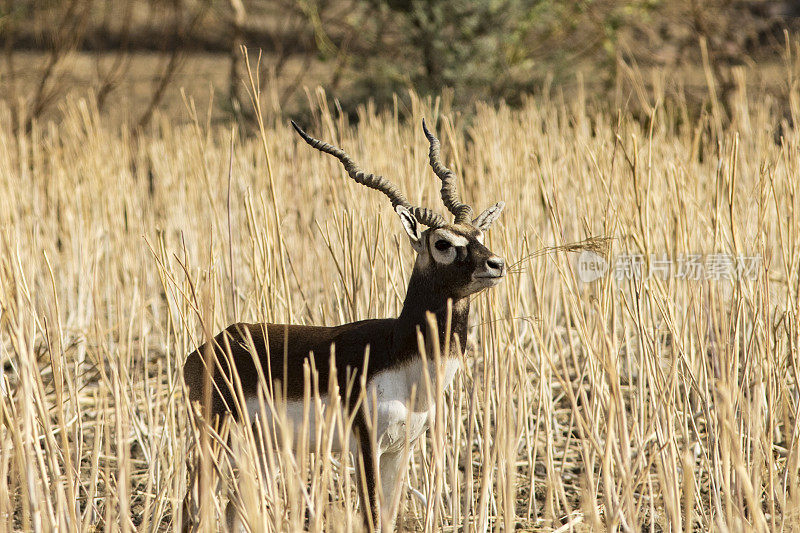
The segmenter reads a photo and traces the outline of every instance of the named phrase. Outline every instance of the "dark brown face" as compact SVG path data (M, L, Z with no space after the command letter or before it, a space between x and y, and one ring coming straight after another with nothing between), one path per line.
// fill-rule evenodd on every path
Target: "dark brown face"
M450 225L439 228L433 228L423 232L418 250L420 266L429 269L429 273L439 286L451 288L454 297L463 298L484 289L497 285L502 279L506 272L504 259L490 251L483 243L485 233L471 225Z
M408 209L402 206L396 206L395 210L399 216L413 248L418 254L415 269L421 269L432 284L448 293L448 297L460 299L487 288L497 285L503 278L506 272L504 259L496 255L483 245L484 235L499 216L504 206L504 202L499 202L484 211L470 223L437 225L422 232L418 222Z

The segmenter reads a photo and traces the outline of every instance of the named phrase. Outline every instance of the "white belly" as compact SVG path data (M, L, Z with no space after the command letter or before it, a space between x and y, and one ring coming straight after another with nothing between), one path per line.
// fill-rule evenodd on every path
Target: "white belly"
M376 408L377 414L376 438L379 452L399 450L406 444L414 442L424 433L435 412L435 397L448 389L460 365L460 360L448 358L440 371L441 380L440 391L436 390L436 368L429 362L428 371L429 381L426 379L422 360L416 359L406 365L377 373L367 384L367 401L370 413ZM247 399L247 409L251 421L260 420L262 425L270 430L274 428L279 432L272 437L277 438L285 431L291 430L294 447L305 437L308 449L315 450L319 441L320 452L329 449L333 452L342 452L342 440L339 426L332 421L328 424L317 422L330 420L329 400L326 394L315 401L313 397L307 408L302 400L289 401L284 405L285 417L275 417L268 406L262 417L258 400L254 398ZM355 440L351 435L349 449L356 445ZM415 398L415 406L411 405L412 394Z
M260 404L257 398L247 398L247 410L252 424L256 421L272 435L271 439L276 445L281 446L281 438L287 430L291 433L292 447L296 449L303 438L308 450L316 451L319 442L319 451L341 452L343 443L336 419L331 420L329 402L327 395L320 397L317 402L313 397L307 407L302 400L294 400L286 402L284 406L275 406L283 412L277 418L271 408L265 405L265 413L261 413ZM354 444L351 437L350 447Z

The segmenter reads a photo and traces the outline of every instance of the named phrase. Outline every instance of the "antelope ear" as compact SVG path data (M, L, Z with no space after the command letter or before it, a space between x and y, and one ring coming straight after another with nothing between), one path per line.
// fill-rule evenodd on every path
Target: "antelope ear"
M488 208L479 215L472 221L472 225L476 228L482 231L487 231L490 227L497 219L501 213L505 205L505 203L501 201Z
M419 223L409 209L401 205L397 205L395 208L396 213L398 214L405 230L408 235L413 249L418 253L420 253L424 247L422 241L422 236Z

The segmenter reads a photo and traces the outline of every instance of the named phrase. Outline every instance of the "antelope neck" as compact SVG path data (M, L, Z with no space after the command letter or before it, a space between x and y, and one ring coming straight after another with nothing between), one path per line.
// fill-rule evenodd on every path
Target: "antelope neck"
M418 357L417 327L428 340L430 333L426 315L427 311L433 313L436 317L440 350L443 357L457 357L455 350L457 336L462 353L466 346L469 312L469 297L457 298L438 287L433 281L420 274L415 267L410 279L402 311L396 321L394 330L395 348L395 355L402 359ZM449 354L444 353L446 340L448 316L448 300L453 300L450 324ZM433 353L427 355L433 358Z

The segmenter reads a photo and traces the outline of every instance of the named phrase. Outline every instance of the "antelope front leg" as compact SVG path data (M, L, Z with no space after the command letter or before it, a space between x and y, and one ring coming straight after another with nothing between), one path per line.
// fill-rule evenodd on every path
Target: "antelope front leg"
M363 409L359 409L354 421L354 433L356 438L357 448L354 455L354 463L365 526L368 531L381 531L380 521L381 515L378 503L377 484L377 458L375 454Z
M383 531L394 531L396 518L402 501L404 481L408 466L413 444L409 444L407 451L403 448L389 452L383 452L379 459L379 465L381 492L381 510Z
M199 520L199 514L198 503L199 499L197 486L198 482L199 465L199 461L196 461L194 456L190 456L186 461L189 478L187 486L187 491L182 505L181 526L181 533L190 533L193 527Z

